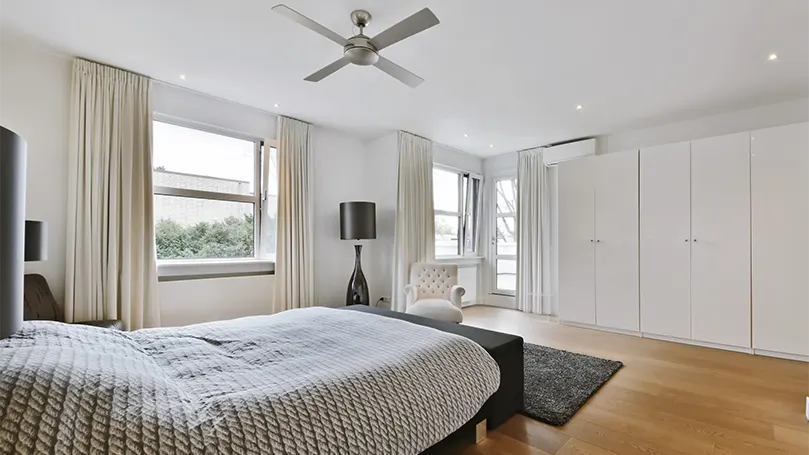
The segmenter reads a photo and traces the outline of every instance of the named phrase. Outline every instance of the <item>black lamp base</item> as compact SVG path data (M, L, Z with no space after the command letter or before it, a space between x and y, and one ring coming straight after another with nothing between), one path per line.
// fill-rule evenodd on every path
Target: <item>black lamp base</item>
M346 298L346 306L355 305L364 305L369 306L370 304L368 285L361 268L361 255L362 245L355 245L355 267L348 284Z

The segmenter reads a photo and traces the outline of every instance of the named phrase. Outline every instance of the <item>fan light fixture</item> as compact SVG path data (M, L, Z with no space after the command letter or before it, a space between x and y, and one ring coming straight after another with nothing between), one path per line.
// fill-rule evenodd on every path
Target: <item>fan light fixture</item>
M359 33L347 39L342 36L283 4L273 6L272 10L305 27L333 41L343 47L344 56L303 79L310 82L318 82L349 64L353 64L361 66L374 66L403 83L413 88L422 83L423 79L389 60L379 55L380 51L403 40L439 24L439 20L429 8L425 8L371 38L363 33L373 17L367 10L354 10L350 16L352 23L359 28Z

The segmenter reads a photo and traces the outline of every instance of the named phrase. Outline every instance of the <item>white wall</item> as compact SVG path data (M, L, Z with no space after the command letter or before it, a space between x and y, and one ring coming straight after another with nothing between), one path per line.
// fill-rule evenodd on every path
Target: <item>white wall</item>
M596 137L596 153L600 154L624 151L629 149L645 147L710 137L770 127L803 122L809 120L809 98L801 98L790 101L712 116L699 118L642 129L623 132ZM509 175L516 175L517 157L515 151L487 158L483 162L485 177L499 177Z
M271 113L197 92L185 89L181 87L157 81L153 85L153 108L155 112L183 119L202 123L264 139L275 139L277 135L277 116Z
M370 196L370 171L366 169L366 150L361 140L353 136L331 129L316 127L313 134L314 185L315 186L314 205L316 305L333 307L345 305L347 285L354 266L354 241L340 240L339 224L339 203L350 201L362 201L373 200ZM363 250L363 272L368 274L371 256L374 252ZM362 241L362 245L368 245L370 241Z
M707 117L653 127L597 137L597 154L618 152L626 150L698 139L802 122L809 120L809 97L795 100Z
M371 189L369 200L376 203L377 217L377 239L369 242L367 247L368 253L363 263L370 289L372 302L376 302L380 297L388 297L392 296L393 258L393 252L395 229L395 216L397 200L398 165L398 156L397 133L393 132L366 143L366 154L367 172Z
M46 221L48 225L48 261L25 264L25 273L40 273L46 278L56 299L61 303L64 297L65 265L65 246L68 128L68 115L70 95L70 74L71 62L69 58L35 42L0 29L0 124L24 137L28 145L27 163L26 218Z
M498 155L484 159L483 162L484 176L488 179L512 176L516 176L517 170L517 152L510 152L504 154Z
M434 163L482 175L483 173L483 159L479 157L450 148L441 144L434 144L433 149L433 157Z
M176 326L256 315L270 314L275 276L250 276L244 277L166 282L159 283L159 297L161 304L161 326Z

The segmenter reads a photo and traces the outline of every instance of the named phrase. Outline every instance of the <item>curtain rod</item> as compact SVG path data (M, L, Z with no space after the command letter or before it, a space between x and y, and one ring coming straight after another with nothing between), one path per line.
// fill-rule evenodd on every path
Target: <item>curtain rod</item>
M514 153L518 153L538 149L545 149L567 144L592 139L596 139L596 137L591 136L589 137L584 137L551 143L544 145L526 148L524 149L518 150Z
M432 143L435 143L432 139L416 134L406 130L400 129L398 131L409 134L416 137L429 141Z
M278 120L280 123L280 120L284 118L297 121L303 123L304 123L310 126L315 126L315 125L307 121L297 118L285 115L278 114L274 114L278 116ZM280 129L280 124L279 127Z
M523 149L518 150L513 153L518 153L530 151L540 149L545 149L549 147L550 146L534 146L536 147L531 147Z
M79 60L118 70L146 78L150 80L154 80L153 78L147 75L121 67L104 63L90 59L82 57L74 57L74 60Z

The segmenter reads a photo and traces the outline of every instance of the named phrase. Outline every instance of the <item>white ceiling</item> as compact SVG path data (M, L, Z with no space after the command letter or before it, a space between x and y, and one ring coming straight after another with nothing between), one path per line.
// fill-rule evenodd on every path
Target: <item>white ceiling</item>
M69 53L121 67L237 102L370 136L394 129L408 130L461 150L485 156L573 138L621 131L807 96L809 92L809 1L797 0L284 0L289 6L347 37L352 34L350 11L363 7L375 16L366 33L372 36L427 5L439 18L442 24L384 50L381 54L426 79L420 87L411 89L374 68L349 66L317 84L302 81L304 77L341 56L340 46L270 11L275 0L0 0L0 24L37 37ZM767 61L771 52L780 56L775 62Z

